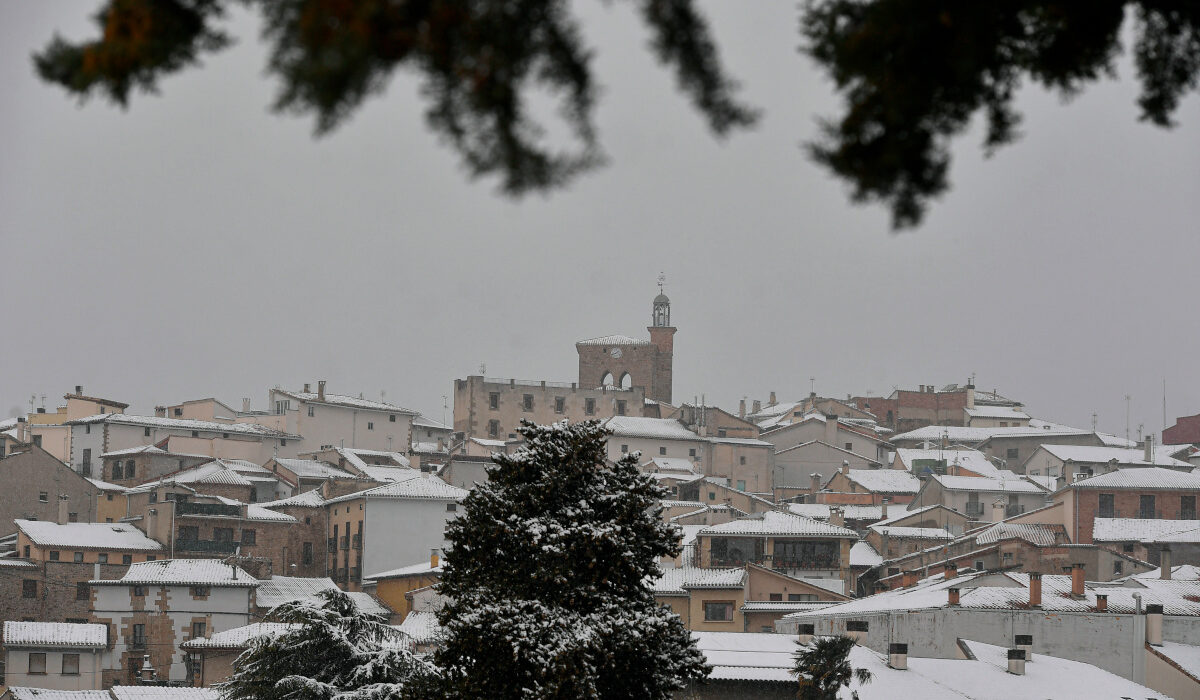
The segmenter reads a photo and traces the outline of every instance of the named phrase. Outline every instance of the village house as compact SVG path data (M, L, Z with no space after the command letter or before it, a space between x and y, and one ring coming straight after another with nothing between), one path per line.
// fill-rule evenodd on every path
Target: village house
M323 605L324 601L320 594L324 591L338 590L338 586L329 577L304 577L276 575L266 579L259 579L259 584L255 592L253 615L256 619L267 619L273 610L284 603L305 602L317 606ZM345 592L361 613L379 617L389 622L398 621L396 611L383 604L372 595L366 592Z
M771 391L770 398L765 406L756 400L750 414L745 414L745 400L740 401L739 414L755 424L764 431L791 424L814 412L824 415L835 415L844 422L870 427L874 430L888 430L877 425L877 417L872 413L862 409L849 402L827 397L820 397L813 393L799 401L779 403L775 401L775 393Z
M774 446L777 454L792 447L813 441L820 441L880 464L886 460L890 447L888 442L869 429L843 421L835 415L827 415L813 412L792 423L762 433L761 438ZM826 478L838 467L834 466L829 473L822 475Z
M1000 470L983 453L976 450L956 445L945 448L896 448L891 468L907 471L919 477L935 474L944 475L994 477L1000 476Z
M299 624L272 622L254 622L249 624L190 638L180 645L181 650L186 654L193 672L192 684L202 688L208 688L225 681L233 674L235 660L248 648L254 639L262 637L272 638L297 628Z
M16 554L25 565L0 566L0 577L6 580L0 591L0 610L4 619L79 622L88 620L90 596L87 581L94 577L98 567L102 575L121 575L132 564L161 557L165 554L162 544L145 535L132 525L124 523L70 523L63 517L60 522L50 521L14 520L17 529ZM68 501L62 499L64 509Z
M107 653L107 627L96 624L16 621L4 621L0 644L3 651L3 685L68 691L100 689L103 658Z
M775 504L764 498L729 485L725 480L711 477L704 478L683 482L678 485L678 496L681 501L708 506L724 504L732 507L745 514L763 512L776 509Z
M1131 557L1159 566L1165 551L1171 565L1200 565L1200 519L1146 519L1125 517L1119 518L1096 517L1093 522L1092 541L1097 544L1123 553Z
M1163 429L1162 440L1163 444L1172 445L1191 444L1200 446L1200 413L1192 416L1177 417L1175 425Z
M945 426L965 426L967 416L966 411L988 407L1020 407L1019 403L1006 398L995 392L978 392L973 384L969 383L964 386L950 384L939 390L935 385L921 385L918 390L895 390L887 397L854 396L847 401L875 415L880 424L900 433L906 432L932 425Z
M24 451L0 457L0 483L9 486L0 490L0 534L7 534L15 530L11 522L16 519L56 521L64 498L68 506L67 522L102 522L99 513L100 501L105 499L99 486L75 472L42 448L31 445Z
M1197 519L1196 500L1200 490L1200 476L1162 467L1140 467L1131 469L1123 469L1072 482L1054 494L1054 501L1064 503L1062 517L1073 542L1089 544L1093 542L1093 526L1096 518L1123 518L1193 520Z
M41 447L61 462L72 463L72 432L68 422L78 419L100 414L122 413L128 408L128 404L108 399L84 395L82 386L76 385L74 393L64 395L65 404L58 407L52 414L43 408L38 408L18 424L15 438L24 443Z
M1126 468L1159 467L1189 471L1194 468L1190 463L1170 456L1172 449L1153 445L1152 441L1146 440L1142 448L1048 444L1040 444L1023 466L1025 473L1030 475L1054 477L1060 486L1076 480Z
M1012 475L1016 478L998 478L955 476L945 476L933 474L925 479L920 490L912 501L910 507L917 508L928 505L939 504L963 513L973 520L995 522L1045 505L1049 492L1046 488L1028 480Z
M878 505L886 502L894 504L905 504L910 503L921 488L921 480L907 471L888 469L851 469L846 461L840 471L835 473L824 485L821 491L814 495L817 503L837 503L863 505Z
M402 563L419 560L432 548L444 548L446 523L457 515L458 504L469 494L466 490L451 485L428 473L417 472L415 477L326 500L326 506L329 511L328 551L330 576L345 590L362 591L363 572L387 571Z
M169 474L189 469L211 461L212 457L204 455L180 454L171 453L152 444L144 444L136 447L106 452L101 455L102 468L97 477L108 482L128 487L159 478Z
M326 392L326 381L317 381L317 391L312 393L310 385L305 385L302 391L292 391L275 388L269 391L269 406L273 415L282 418L280 430L303 436L300 446L300 452L311 452L335 447L344 447L405 453L410 449L412 441L412 423L418 412L385 402Z
M212 559L146 561L135 564L119 579L95 579L89 582L92 589L92 622L107 625L112 643L111 654L103 675L103 686L138 683L138 675L147 657L159 679L194 684L199 670L190 654L179 648L185 642L249 624L253 620L254 590L260 583L241 568Z
M963 426L968 427L1024 427L1029 425L1031 417L1023 411L1020 403L1010 406L988 405L976 405L970 408L963 408L964 415Z
M432 549L429 560L381 572L365 574L363 584L364 590L374 595L397 614L403 621L413 610L413 602L409 595L414 591L431 586L440 581L443 566L438 549Z

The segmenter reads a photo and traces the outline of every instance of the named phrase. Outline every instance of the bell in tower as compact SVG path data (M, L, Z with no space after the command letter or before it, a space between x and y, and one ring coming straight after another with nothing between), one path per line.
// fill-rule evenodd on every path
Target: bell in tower
M665 276L660 273L658 284L660 292L654 300L653 304L652 319L652 327L658 327L660 328L671 327L670 316L670 303L669 299L663 292L663 285L665 281Z

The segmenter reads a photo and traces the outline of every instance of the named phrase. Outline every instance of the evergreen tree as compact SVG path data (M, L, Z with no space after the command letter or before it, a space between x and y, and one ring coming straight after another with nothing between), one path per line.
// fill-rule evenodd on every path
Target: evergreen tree
M872 681L872 673L865 669L854 669L849 660L849 654L856 642L849 636L821 637L809 644L800 644L794 656L796 662L794 667L799 679L799 689L797 695L798 700L837 700L839 689L849 686L852 680L857 680L861 685ZM857 700L857 692L853 692L852 697Z
M429 674L429 669L408 652L403 634L388 625L382 617L359 611L350 596L336 589L319 592L324 601L319 606L303 600L288 602L275 608L267 617L271 621L295 624L294 628L280 635L257 637L235 662L232 677L218 687L224 700L387 700L411 697L410 683Z
M656 604L647 582L660 574L657 557L679 553L677 530L661 520L658 502L666 492L637 469L637 455L629 454L613 465L606 460L607 430L594 420L571 425L565 421L549 426L521 425L527 446L513 455L497 455L487 478L466 500L464 511L447 529L449 545L440 589L451 601L438 616L445 629L445 643L435 656L447 698L663 700L689 680L707 676L708 668L678 616Z

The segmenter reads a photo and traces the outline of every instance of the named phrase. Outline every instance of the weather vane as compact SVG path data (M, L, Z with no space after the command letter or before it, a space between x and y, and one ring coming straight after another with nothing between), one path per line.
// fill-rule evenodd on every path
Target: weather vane
M660 272L658 279L658 283L660 294L663 293L663 289L666 279L665 272Z

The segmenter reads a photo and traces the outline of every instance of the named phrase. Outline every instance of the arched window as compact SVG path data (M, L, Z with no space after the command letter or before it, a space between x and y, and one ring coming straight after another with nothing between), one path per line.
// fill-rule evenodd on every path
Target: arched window
M629 373L625 372L621 377L620 383L620 387L624 389L631 388L632 384L632 379Z
M610 372L605 372L601 380L601 386L608 387L614 386L614 378Z

